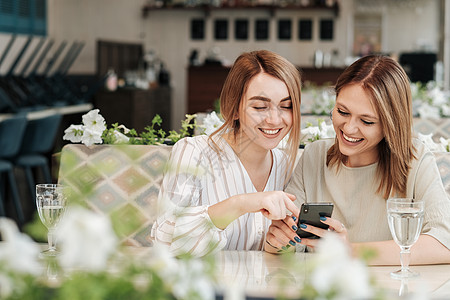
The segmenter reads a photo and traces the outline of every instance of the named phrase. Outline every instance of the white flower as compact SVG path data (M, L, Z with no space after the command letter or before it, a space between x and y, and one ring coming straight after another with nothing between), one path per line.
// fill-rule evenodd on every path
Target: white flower
M0 232L4 242L0 244L0 264L7 269L21 273L36 275L42 272L42 268L38 261L38 257L40 250L38 245L28 236L19 231L14 221L6 218L0 218ZM3 278L2 281L6 281Z
M120 125L116 128L118 129L122 129L124 133L124 134L128 134L130 131L130 129L123 125L123 124L121 125Z
M447 103L447 97L445 94L439 87L435 86L435 87L431 89L428 93L428 96L431 98L432 104L433 105L438 107L446 103Z
M333 138L337 135L336 134L334 128L332 124L328 125L327 126L326 122L320 122L319 125L320 131L319 135L320 139Z
M424 134L418 133L418 139L424 143L427 148L431 151L446 151L444 146L442 144L438 144L434 142L432 133L428 134Z
M160 276L161 276L165 279L171 280L170 279L173 275L174 271L177 267L177 262L175 257L171 253L168 247L160 243L155 243L152 249L151 255L151 259L148 261L148 265L158 272Z
M115 143L118 144L128 143L129 141L129 137L128 137L124 134L117 130L114 130L113 134L116 139Z
M410 84L411 92L413 98L417 97L417 96L419 93L420 89L419 85L415 82L411 82Z
M148 261L148 265L160 275L166 285L170 287L174 295L178 299L187 299L191 298L200 299L214 299L215 297L214 287L210 277L206 271L203 261L199 259L176 259L170 252L168 247L159 243L157 243L153 246L150 258ZM199 296L197 297L192 297L193 293Z
M314 258L316 266L312 272L311 277L311 284L320 295L324 296L333 291L337 294L335 299L367 299L373 297L373 291L371 285L368 271L364 264L359 260L353 258L348 247L337 234L330 232L320 240L316 249L317 253Z
M88 129L92 131L98 132L102 133L106 129L105 120L99 113L99 109L94 109L82 116L82 121L85 126L85 129Z
M306 136L310 136L315 137L315 136L319 137L320 133L320 131L319 127L315 126L310 126L301 130L301 133Z
M106 129L106 125L105 120L99 113L99 109L95 109L90 111L82 116L83 125L71 125L65 130L65 134L63 137L64 140L68 140L74 143L78 143L81 142L87 146L90 146L94 144L101 144L103 141L101 137L103 133Z
M212 134L215 131L221 126L222 126L224 122L218 117L215 111L213 111L205 117L203 121L204 131L205 134L208 135Z
M175 297L179 299L187 299L191 298L206 299L215 299L215 293L213 285L208 275L205 271L204 265L200 259L192 259L188 260L179 260L177 279L174 285L172 290ZM198 297L192 296L194 295L198 295Z
M105 269L109 258L115 251L118 242L110 221L108 217L80 207L70 207L61 221L55 233L59 246L61 250L61 254L58 258L61 266L71 269L80 269L90 271L101 271Z
M94 144L101 144L103 141L101 137L102 133L103 132L95 131L85 127L84 130L83 135L81 140L83 144L87 145L85 146L90 146Z
M419 115L421 118L430 119L439 119L440 117L440 113L439 108L432 106L431 105L427 103L423 103L417 110L418 110Z
M73 143L77 143L81 142L83 134L83 129L84 131L83 125L71 125L64 131L65 135L63 136L63 140L68 140Z
M445 117L450 117L450 105L444 104L441 107L442 115Z
M327 89L322 89L319 93L319 95L315 95L314 100L314 102L311 108L313 114L322 115L329 113L333 108L334 106L335 100L335 96L333 95L331 90Z
M328 125L322 119L318 119L318 126L314 126L310 123L307 124L307 127L301 130L302 135L302 140L305 140L309 142L312 142L316 140L321 139L333 138L335 137L335 133L334 128L332 124Z

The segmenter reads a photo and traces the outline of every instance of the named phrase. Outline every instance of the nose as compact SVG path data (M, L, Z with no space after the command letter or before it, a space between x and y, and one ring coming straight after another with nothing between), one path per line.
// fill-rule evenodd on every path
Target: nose
M281 122L282 116L281 118L281 113L278 108L271 108L268 112L268 113L266 117L266 122L269 124L278 124Z
M350 134L355 134L357 133L359 129L358 127L357 120L354 118L350 118L344 125L344 132L347 134L352 135Z

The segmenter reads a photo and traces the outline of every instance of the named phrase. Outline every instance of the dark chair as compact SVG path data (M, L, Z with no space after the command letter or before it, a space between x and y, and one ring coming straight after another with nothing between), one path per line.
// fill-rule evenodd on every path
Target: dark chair
M51 183L52 181L50 170L49 160L47 156L51 151L54 145L54 143L62 118L61 114L54 114L49 116L37 119L29 120L27 125L18 156L15 158L14 162L17 167L24 169L28 185L32 199L35 200L35 180L33 174L33 168L37 169L40 168L44 177L45 183Z
M18 192L16 180L14 174L14 165L9 160L18 154L27 123L27 120L25 116L14 116L14 117L6 119L0 122L0 189L1 187L0 196L0 215L5 216L5 211L4 207L6 191L6 181L9 180L9 190L11 194L17 215L18 223L23 224L24 220L24 216ZM5 174L7 178L2 178Z

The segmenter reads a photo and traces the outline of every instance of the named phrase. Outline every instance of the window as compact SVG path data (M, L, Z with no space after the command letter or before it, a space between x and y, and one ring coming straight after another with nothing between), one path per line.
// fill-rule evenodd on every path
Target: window
M259 19L255 21L255 39L258 40L268 40L269 34L269 21L265 19Z
M278 22L278 39L281 40L290 40L291 38L291 32L292 28L291 21L290 19L280 19Z
M239 19L235 20L235 39L238 40L247 40L248 38L248 20L244 19Z
M215 30L214 28L215 38L217 40L227 40L228 38L228 20L226 19L216 19L215 22Z
M0 31L5 32L23 34L41 35L45 36L46 34L47 0L20 0L16 1L12 0L0 0Z
M313 24L311 19L300 19L298 25L298 36L299 40L312 40L312 29Z
M192 19L191 22L191 39L194 40L203 40L205 35L205 30L204 19Z
M320 22L320 39L323 40L333 40L334 23L332 19L322 19Z

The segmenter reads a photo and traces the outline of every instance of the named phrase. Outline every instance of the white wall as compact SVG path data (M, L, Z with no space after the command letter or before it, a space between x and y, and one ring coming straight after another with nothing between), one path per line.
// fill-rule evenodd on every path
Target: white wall
M384 41L383 48L390 52L399 52L415 50L425 50L437 52L438 48L440 35L439 16L439 0L421 1L417 7L409 8L392 8L386 10L384 28L386 33Z
M269 41L260 42L254 40L254 19L262 17L270 17L269 12L264 10L213 10L206 20L206 37L204 41L190 41L190 19L205 16L203 11L189 10L151 11L146 18L142 18L142 10L145 0L48 0L48 35L58 41L66 40L70 42L77 40L85 41L86 45L69 72L73 74L93 74L96 70L96 39L141 43L145 46L145 50L153 49L165 63L171 75L171 83L173 88L172 105L172 127L177 129L184 117L186 106L186 90L188 58L192 49L199 49L201 62L211 47L216 46L220 48L222 57L230 63L243 51L258 49L268 49L277 52L298 66L311 66L315 49L320 49L324 51L338 50L342 61L351 54L353 39L353 0L341 1L340 15L335 19L334 40L330 42L318 41L318 20L323 17L333 17L332 12L320 10L277 10L271 19ZM383 18L383 50L387 52L413 51L418 44L426 43L431 50L437 50L439 38L439 0L428 1L419 1L420 7L416 9L402 9L382 8ZM313 41L298 41L297 36L297 21L303 17L311 17L314 21ZM292 18L293 28L292 41L280 41L276 39L276 21L285 17ZM229 37L227 41L213 41L213 21L219 17L226 17L229 21ZM243 17L249 19L249 40L244 42L234 40L234 18ZM7 41L7 34L0 36L0 52Z

